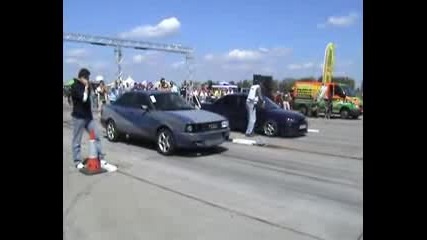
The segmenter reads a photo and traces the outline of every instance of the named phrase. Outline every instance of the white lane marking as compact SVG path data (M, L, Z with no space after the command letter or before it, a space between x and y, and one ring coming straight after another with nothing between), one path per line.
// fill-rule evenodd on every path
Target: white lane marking
M319 133L319 130L317 129L308 129L308 132L315 133Z
M241 139L232 139L233 144L234 143L248 145L252 145L256 144L256 141L255 140Z

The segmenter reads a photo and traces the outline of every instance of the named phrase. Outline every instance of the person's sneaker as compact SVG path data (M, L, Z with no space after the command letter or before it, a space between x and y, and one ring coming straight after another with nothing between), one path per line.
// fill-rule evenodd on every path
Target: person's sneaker
M101 166L105 166L107 163L105 160L100 160Z
M78 162L76 162L75 165L77 169L80 169L84 168L84 164L80 161Z

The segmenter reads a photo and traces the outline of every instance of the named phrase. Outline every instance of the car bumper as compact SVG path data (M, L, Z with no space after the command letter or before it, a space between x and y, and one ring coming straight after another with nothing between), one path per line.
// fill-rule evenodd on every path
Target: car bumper
M215 131L204 132L198 133L176 133L175 135L177 147L182 148L207 148L217 146L221 144L229 139L230 131L229 127L228 129L223 129Z
M284 124L286 125L282 128L281 135L287 137L291 137L304 136L308 131L308 124L305 120L305 122L289 124Z

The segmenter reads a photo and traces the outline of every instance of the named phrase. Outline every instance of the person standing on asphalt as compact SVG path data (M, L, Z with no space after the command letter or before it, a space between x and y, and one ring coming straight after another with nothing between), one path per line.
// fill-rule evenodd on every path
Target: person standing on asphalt
M77 79L74 79L74 82L71 87L71 95L72 99L73 107L71 115L73 119L73 127L72 148L72 152L74 163L77 169L80 169L84 167L82 160L81 153L81 142L84 129L88 132L93 130L95 133L95 143L98 153L99 158L101 161L101 166L106 164L106 161L104 159L105 154L102 151L101 143L100 138L100 134L97 128L92 114L90 94L91 92L89 80L90 72L84 68L79 71Z
M253 136L253 130L255 125L256 119L256 109L257 105L261 102L263 102L263 97L261 92L261 88L257 81L254 80L253 84L251 87L247 98L246 105L248 113L248 123L246 132L246 136L250 137Z
M107 102L108 98L108 94L107 89L103 81L104 80L100 80L98 88L96 90L97 94L98 110L99 118L101 115L101 111L103 107Z
M171 88L171 92L176 93L178 93L178 89L174 82L171 81L170 84Z
M117 81L115 81L109 92L108 98L110 103L113 103L118 98L119 94L118 84Z
M326 99L326 107L325 116L328 120L329 119L331 118L332 110L333 92L333 90L332 85L329 85L325 95Z

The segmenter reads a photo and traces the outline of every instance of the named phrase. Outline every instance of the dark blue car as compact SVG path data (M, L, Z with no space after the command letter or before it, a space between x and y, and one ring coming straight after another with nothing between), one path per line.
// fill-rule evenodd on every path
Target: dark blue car
M275 136L298 136L305 135L308 130L308 124L305 116L297 112L284 110L268 98L264 97L265 103L263 108L257 110L257 120L255 126L255 131L272 137ZM246 131L248 120L248 115L246 107L246 102L247 94L239 93L237 94L232 94L224 96L213 103L202 104L202 109L219 114L225 117L229 120L230 128L232 130L242 131L242 132Z

